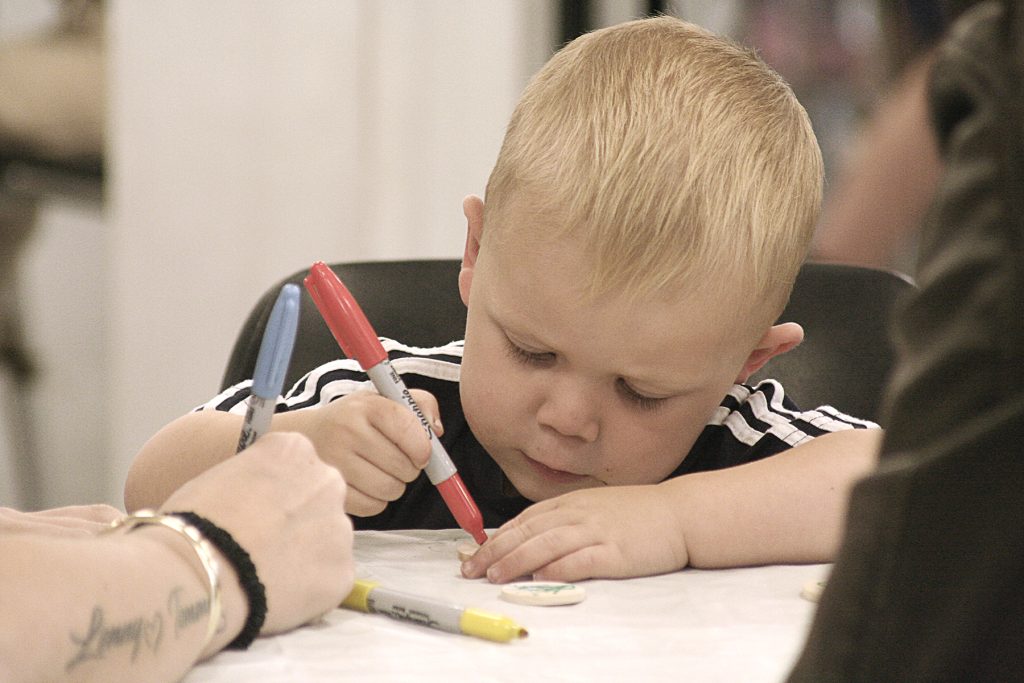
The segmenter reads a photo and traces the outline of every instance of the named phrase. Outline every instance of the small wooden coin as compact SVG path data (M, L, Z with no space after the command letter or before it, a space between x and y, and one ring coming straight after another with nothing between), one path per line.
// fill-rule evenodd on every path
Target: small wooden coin
M456 550L460 561L464 562L475 555L480 546L473 541L467 540L457 544Z
M826 580L814 580L806 583L801 590L800 596L805 599L812 602L818 602L824 589L826 584Z
M586 595L585 589L581 586L569 583L538 581L511 583L501 589L501 598L518 604L548 606L568 605L578 603L584 600Z

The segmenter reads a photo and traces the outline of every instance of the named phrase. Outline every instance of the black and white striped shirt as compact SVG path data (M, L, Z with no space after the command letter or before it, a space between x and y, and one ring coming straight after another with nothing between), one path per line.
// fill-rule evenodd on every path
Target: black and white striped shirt
M848 416L827 405L802 411L793 404L777 381L767 379L754 386L734 384L712 416L685 459L669 477L734 466L771 456L822 434L847 429L878 428L877 424ZM392 340L381 339L393 367L409 387L430 391L437 399L445 425L442 442L480 508L487 527L498 527L531 503L511 490L500 469L476 440L465 421L458 392L463 345L461 341L434 348L409 347ZM354 519L357 529L451 528L457 526L441 499L424 475L409 485L404 495L376 517ZM372 385L354 360L341 359L322 365L303 377L278 401L277 412L317 406ZM216 409L244 415L252 382L245 381L222 392L196 410Z

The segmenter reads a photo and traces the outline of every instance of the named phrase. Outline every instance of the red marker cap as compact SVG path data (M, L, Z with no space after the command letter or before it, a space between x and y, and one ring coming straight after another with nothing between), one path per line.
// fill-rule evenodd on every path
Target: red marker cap
M457 472L448 479L436 485L436 487L461 528L471 535L477 543L482 545L488 538L484 529L484 521L479 509L466 488L459 474Z
M333 271L323 261L318 261L310 268L310 273L304 280L305 285L337 342L348 357L356 359L364 370L371 368L387 359L387 354L362 310L349 291Z

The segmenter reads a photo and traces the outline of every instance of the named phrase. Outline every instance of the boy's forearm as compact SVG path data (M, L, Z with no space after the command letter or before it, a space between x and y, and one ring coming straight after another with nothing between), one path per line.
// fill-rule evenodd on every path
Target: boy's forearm
M673 506L678 527L685 536L690 565L699 568L716 568L777 563L825 562L832 560L840 544L849 493L853 483L874 467L881 438L881 430L850 430L829 434L770 458L732 468L684 476L661 484L671 488L677 504Z
M240 416L214 411L204 411L185 415L165 426L145 443L131 464L125 483L125 507L129 513L140 509L158 507L180 486L234 454L242 421Z
M162 428L142 447L130 466L125 485L125 506L128 513L144 508L157 508L176 490L185 483L236 453L242 422L242 416L210 410L186 414ZM305 431L304 410L274 415L270 431Z

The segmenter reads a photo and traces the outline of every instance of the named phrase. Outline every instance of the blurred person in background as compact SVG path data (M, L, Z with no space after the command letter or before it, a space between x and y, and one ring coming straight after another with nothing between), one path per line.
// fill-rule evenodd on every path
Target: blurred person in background
M951 22L972 4L971 0L885 0L879 3L887 85L840 162L832 187L827 192L812 251L812 259L913 272L918 230L934 195L942 169L935 135L929 121L926 91L937 45Z

